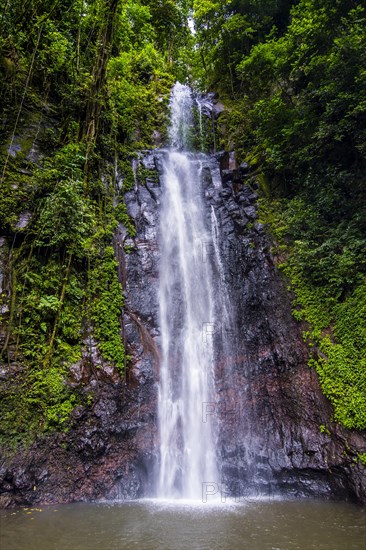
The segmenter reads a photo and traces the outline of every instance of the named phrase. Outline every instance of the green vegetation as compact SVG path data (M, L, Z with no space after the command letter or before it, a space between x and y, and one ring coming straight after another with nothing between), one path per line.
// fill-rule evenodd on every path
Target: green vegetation
M358 454L358 459L365 467L366 465L366 453L360 453L362 454Z
M122 288L116 277L117 263L113 248L110 246L105 248L103 256L100 260L93 263L93 267L90 272L90 276L91 294L94 298L91 305L91 318L94 328L94 333L102 354L104 358L114 364L122 375L125 364L125 352L122 341L119 320L123 303L122 296Z
M158 4L149 1L91 0L31 1L24 3L17 0L2 5L0 16L0 92L2 136L0 146L0 175L1 197L0 235L6 237L0 253L5 267L1 325L5 331L1 336L1 352L4 363L15 369L2 386L2 416L0 440L13 444L29 441L42 432L67 429L71 412L77 404L88 405L94 398L79 385L72 384L71 365L77 363L92 341L97 343L100 357L114 365L122 377L128 361L121 336L120 320L123 297L113 245L114 232L118 223L124 223L130 238L136 234L123 200L123 194L136 184L131 162L139 148L152 148L158 129L161 142L166 138L170 89L179 74L184 79L185 66L178 60L187 42L187 2L164 0ZM89 370L95 374L98 367L90 358Z
M299 198L274 200L262 199L261 208L263 220L269 224L276 242L275 252L280 267L290 281L290 287L294 294L293 315L299 321L305 322L304 337L313 351L309 364L317 369L324 394L330 399L334 407L334 418L349 428L363 429L366 425L366 328L365 324L366 312L366 277L364 273L364 240L357 230L344 232L344 226L334 228L322 227L318 218L316 208L312 208ZM329 235L328 239L322 239L318 245L308 237L311 231L322 230Z
M301 0L297 2L267 2L247 0L216 2L197 0L194 4L197 20L197 35L203 70L197 75L202 86L217 89L229 107L225 122L229 130L221 145L225 147L228 142L237 151L240 160L249 162L267 199L262 200L262 218L270 225L277 244L277 256L294 294L294 316L305 324L304 337L314 351L310 364L317 369L323 390L334 406L334 418L349 428L366 429L366 208L365 163L366 145L366 15L363 3L358 1ZM225 65L230 69L224 75L221 68Z

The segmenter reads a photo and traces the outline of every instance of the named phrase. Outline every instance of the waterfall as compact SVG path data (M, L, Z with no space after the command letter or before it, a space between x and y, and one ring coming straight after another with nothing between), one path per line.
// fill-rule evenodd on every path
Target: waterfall
M212 239L215 263L218 273L218 297L216 303L216 307L220 312L220 330L222 341L222 350L224 356L229 356L233 342L233 335L236 333L232 324L233 314L231 303L225 278L225 272L221 257L219 242L220 233L217 219L214 208L211 205L211 225Z
M193 104L190 87L176 83L173 89L170 102L171 120L169 130L169 136L170 146L172 150L177 150L185 149L188 147L190 131L193 129L193 121L192 110Z
M197 100L197 105L199 116L199 121L200 141L200 149L203 153L204 149L203 128L203 119L202 106L200 102L198 101Z
M160 468L157 493L160 498L174 498L201 499L203 483L216 483L218 478L214 431L212 424L205 417L205 408L215 401L214 386L213 334L215 323L215 309L213 276L211 266L205 254L205 246L211 239L201 186L200 167L194 155L183 151L187 147L192 123L192 103L191 90L186 86L177 83L172 91L171 102L170 150L166 154L163 164L163 193L161 210L160 241L161 258L158 290L161 338L161 361L158 400L158 411L160 435Z

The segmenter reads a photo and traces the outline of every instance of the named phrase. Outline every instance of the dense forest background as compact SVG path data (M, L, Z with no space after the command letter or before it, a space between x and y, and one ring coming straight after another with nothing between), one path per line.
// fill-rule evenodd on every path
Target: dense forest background
M352 429L366 429L366 210L365 206L366 102L366 26L364 2L353 0L233 0L217 2L209 0L123 0L4 0L0 15L0 61L1 141L0 158L2 261L5 267L3 288L1 352L5 363L18 366L2 397L3 409L0 438L8 444L26 443L43 431L67 429L70 413L77 404L91 405L96 396L64 383L71 364L80 360L88 339L95 340L103 357L115 365L123 378L129 363L121 337L120 314L124 299L113 242L116 225L122 221L131 237L136 231L127 214L122 195L135 185L136 175L130 166L138 151L165 143L170 89L176 80L190 83L197 92L216 91L226 108L216 125L218 147L235 152L239 161L247 161L261 188L261 217L271 230L275 258L287 277L294 300L294 315L304 325L304 337L313 351L310 364L318 370L323 391L333 404L335 420Z

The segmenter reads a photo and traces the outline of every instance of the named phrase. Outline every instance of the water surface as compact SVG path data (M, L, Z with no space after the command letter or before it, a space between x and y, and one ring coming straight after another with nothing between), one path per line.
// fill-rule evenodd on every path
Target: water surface
M366 550L365 528L366 509L343 503L300 501L293 502L285 501L229 503L214 505L198 503L175 504L171 502L153 501L139 501L120 504L79 504L0 511L1 528L0 543L1 550L121 550L128 549L151 550L309 550Z

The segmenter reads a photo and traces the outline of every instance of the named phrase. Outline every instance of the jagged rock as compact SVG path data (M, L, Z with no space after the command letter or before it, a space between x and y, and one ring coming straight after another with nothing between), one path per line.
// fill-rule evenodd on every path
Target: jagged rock
M208 187L211 185L213 181L211 171L209 167L207 166L202 168L202 179L203 181L204 187Z
M265 228L264 224L258 222L254 224L254 229L259 235L263 235L265 230Z
M249 206L244 208L245 215L250 219L252 220L256 219L257 215L256 208L253 206Z
M142 159L142 163L144 167L145 168L149 170L154 170L156 169L155 162L155 157L154 153L148 152L148 154L145 154Z
M248 205L249 203L249 199L248 194L246 194L242 192L241 192L237 195L236 199L241 205L246 204Z
M31 219L31 213L27 211L20 215L19 219L17 222L15 226L15 230L21 230L27 227Z
M237 204L234 200L233 198L232 198L227 201L225 207L226 205L227 210L232 214L234 212L238 212L239 214L239 208Z
M232 190L226 188L220 191L220 196L224 199L228 198L232 196Z
M147 178L145 183L147 187L149 190L150 192L153 188L154 190L154 194L156 197L156 190L155 188L159 187L158 183L155 179L149 178Z
M239 167L239 172L242 174L247 174L249 171L249 165L245 162L243 162Z
M226 110L225 106L220 102L218 102L214 104L212 108L212 112L215 119L219 118L222 113Z
M233 181L234 177L234 170L233 170L226 169L221 171L221 175L223 184L224 184L230 181Z
M217 96L214 92L210 92L208 93L203 95L197 96L197 100L200 106L202 114L210 118L212 117L214 102L217 102Z
M247 225L249 222L249 221L246 217L241 215L242 216L234 217L233 216L233 220L237 228L244 229Z
M258 198L258 194L254 192L249 195L248 199L250 203L254 203L256 202Z

